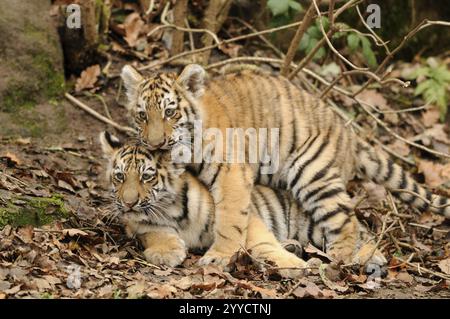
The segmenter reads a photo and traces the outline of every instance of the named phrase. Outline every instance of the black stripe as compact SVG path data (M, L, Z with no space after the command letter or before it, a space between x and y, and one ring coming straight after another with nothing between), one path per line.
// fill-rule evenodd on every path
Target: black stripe
M263 192L261 192L259 188L254 188L254 191L258 194L262 201L264 206L266 207L269 213L269 217L271 221L272 227L272 232L274 232L276 238L278 236L280 230L280 226L277 219L275 217L275 212L273 207L270 203L265 196Z
M405 172L402 168L401 170L401 176L402 174L400 185L397 187L400 189L408 189L408 180Z
M342 212L343 211L339 208L336 209L331 211L330 211L326 213L317 219L314 219L314 217L313 217L313 221L316 225L329 219L333 217Z
M219 174L222 167L222 164L219 164L217 168L217 170L214 175L211 181L208 186L211 187L213 186L217 178L217 177Z
M351 221L350 217L347 217L341 226L333 230L330 230L329 233L335 235L339 234L346 225Z
M418 208L421 212L425 212L429 208L430 204L431 203L427 202L424 201L422 205L419 207ZM429 201L431 201L432 197L432 193L430 191L426 190L426 199Z
M329 139L327 138L325 142L323 142L323 143L312 157L300 166L295 177L288 186L292 189L294 185L296 185L302 174L304 169L310 164L314 161L322 154L323 150L327 147L329 143Z
M241 235L242 235L243 231L239 226L233 225L233 228L236 229L237 232Z
M313 196L317 194L321 191L325 189L330 185L328 184L326 184L313 190L307 193L302 198L302 202L307 203Z
M392 160L387 160L387 166L388 170L386 176L382 179L387 182L392 178L394 168L394 164Z
M182 215L176 218L176 222L180 222L184 220L188 217L189 211L188 204L189 206L189 200L187 195L188 189L188 183L186 182L185 181L181 192L182 203L182 207L183 211Z
M317 202L319 202L327 198L330 198L334 196L343 192L345 191L340 187L337 187L324 192L319 195L315 200Z
M227 240L230 240L230 238L224 235L218 231L217 230L217 234L221 237Z

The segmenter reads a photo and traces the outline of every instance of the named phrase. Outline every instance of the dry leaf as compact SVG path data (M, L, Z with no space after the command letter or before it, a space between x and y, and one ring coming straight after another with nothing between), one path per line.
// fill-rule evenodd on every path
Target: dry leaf
M433 187L437 187L450 181L450 164L440 164L425 160L418 160L418 165L419 171L423 173L425 177L426 184L427 184Z
M86 232L78 229L71 228L73 229L64 229L63 228L62 233L64 236L75 237L75 236L86 237L90 235Z
M72 186L68 183L62 180L58 180L58 187L62 188L69 191L73 193L75 193L75 191Z
M139 13L134 12L127 16L124 21L123 25L126 34L124 38L130 47L134 47L137 43L141 30L145 24L140 17Z
M357 97L362 100L369 104L374 106L380 110L381 111L392 111L387 102L387 101L383 95L375 90L366 90L362 92L357 96ZM398 114L394 113L384 113L383 115L385 120L390 123L393 124L398 124L399 121Z
M0 156L0 157L4 158L8 158L6 159L14 166L23 164L22 163L22 162L18 157L18 156L13 153L9 152L7 152Z
M438 264L438 265L442 272L448 275L450 275L450 258L446 258L448 259L441 260Z
M427 127L431 127L435 124L438 123L440 117L440 113L438 109L435 107L431 107L426 110L426 111L422 113L422 120L423 124Z
M404 271L405 272L400 272L396 275L396 279L406 283L411 284L414 282L414 278L408 272Z
M97 64L87 68L83 71L78 79L77 79L75 88L76 92L79 92L85 89L88 89L93 88L101 72L100 66Z
M130 298L134 299L138 297L142 296L143 293L145 288L145 282L143 281L139 281L127 288L128 299L129 298Z

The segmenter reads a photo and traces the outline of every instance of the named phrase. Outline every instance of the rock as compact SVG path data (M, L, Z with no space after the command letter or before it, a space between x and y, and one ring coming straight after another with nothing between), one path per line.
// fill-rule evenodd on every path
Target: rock
M54 123L48 123L45 118L48 114L41 114L49 109L42 110L34 107L45 101L53 100L62 95L64 88L63 56L58 35L50 15L50 0L21 1L7 0L1 0L0 5L0 56L0 103L0 120L3 124L0 128L0 135L40 136L48 127L54 127ZM50 115L58 117L59 110L55 105L51 105Z

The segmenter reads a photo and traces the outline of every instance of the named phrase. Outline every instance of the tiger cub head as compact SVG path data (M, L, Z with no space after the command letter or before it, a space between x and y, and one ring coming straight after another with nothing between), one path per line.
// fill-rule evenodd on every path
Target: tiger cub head
M141 141L147 145L151 150L158 149L170 149L177 143L183 143L183 139L188 139L186 135L192 127L192 117L196 115L191 102L195 101L203 95L206 72L201 66L194 64L186 66L179 77L174 73L160 73L151 75L147 77L142 76L139 72L129 65L124 66L121 73L121 77L125 87L128 100L128 108L135 122Z
M100 143L105 157L110 161L106 172L115 197L115 202L119 212L125 215L135 215L141 219L150 220L148 219L167 217L163 214L170 214L170 210L166 209L175 202L181 187L181 180L180 175L185 171L171 161L170 153L162 151L151 151L144 145L137 141L130 142L123 144L118 139L107 132L100 133Z

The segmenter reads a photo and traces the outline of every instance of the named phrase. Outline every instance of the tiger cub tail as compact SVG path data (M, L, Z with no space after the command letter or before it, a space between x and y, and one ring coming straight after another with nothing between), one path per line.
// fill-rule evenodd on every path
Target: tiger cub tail
M395 196L407 204L417 209L422 212L429 210L435 213L440 214L450 219L450 199L445 197L434 194L420 185L406 172L398 165L363 141L359 140L356 148L357 160L357 168L362 174L374 182L384 186Z

